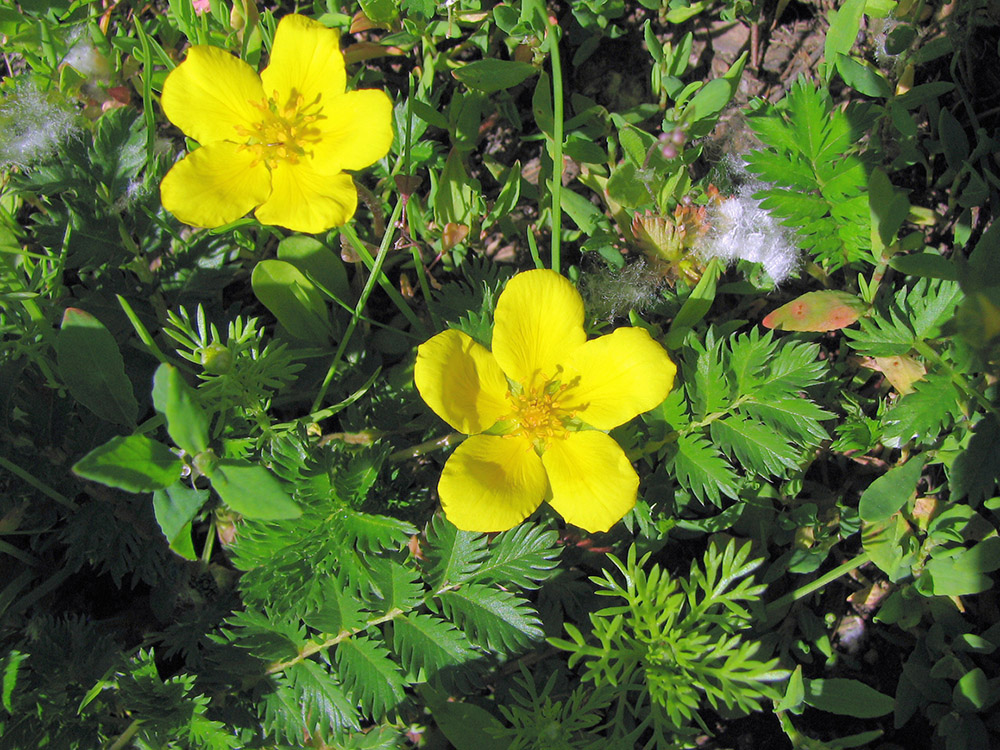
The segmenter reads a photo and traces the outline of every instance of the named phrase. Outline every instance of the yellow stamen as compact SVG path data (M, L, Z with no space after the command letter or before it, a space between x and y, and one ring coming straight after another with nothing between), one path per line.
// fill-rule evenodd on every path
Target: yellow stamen
M565 439L569 433L566 423L575 413L560 404L562 397L568 386L553 380L543 382L540 386L526 389L519 393L508 392L507 397L512 402L513 410L506 419L514 423L516 428L509 435L521 435L526 437L539 449L543 451L549 441L555 439Z
M312 156L312 147L321 140L321 130L313 124L324 116L318 98L307 104L302 94L293 89L287 100L281 104L277 90L269 98L249 103L261 112L260 120L249 127L238 125L234 126L238 136L247 141L240 148L252 151L256 157L254 164L263 161L272 170L281 162L296 164L303 158Z

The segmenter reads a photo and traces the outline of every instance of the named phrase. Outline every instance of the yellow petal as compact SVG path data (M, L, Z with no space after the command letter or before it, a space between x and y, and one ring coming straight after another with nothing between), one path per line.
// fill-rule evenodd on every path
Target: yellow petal
M525 438L476 435L465 440L447 461L438 485L438 490L445 515L458 528L469 531L490 532L507 530L522 521L538 507L547 491L547 480L541 461L529 442Z
M261 119L262 112L252 105L264 101L264 91L257 73L243 61L217 47L199 45L190 48L184 61L169 74L164 82L161 97L161 105L168 119L188 136L204 144L219 140L246 141L246 136L239 133Z
M639 479L620 446L608 435L595 431L572 432L566 439L550 441L541 459L547 472L552 494L550 504L569 522L590 532L606 531L624 516L635 504Z
M277 92L276 102L282 106L297 95L302 95L306 105L317 103L324 107L331 100L344 94L346 86L346 76L343 57L339 45L339 33L297 13L283 16L277 28L268 67L261 72L264 90L270 98Z
M175 164L161 182L160 191L162 205L184 223L201 227L217 227L238 219L266 199L270 191L270 179L268 171L262 163L254 163L255 155L235 144L223 140L200 147Z
M324 174L314 169L311 162L305 161L295 164L282 160L271 172L271 193L254 214L262 224L283 226L294 231L306 233L319 233L344 224L353 216L357 205L357 193L350 175L343 173Z
M579 377L564 394L559 405L576 410L576 415L586 423L601 430L609 430L658 405L667 397L673 385L676 368L663 347L651 338L646 330L636 327L628 327L587 342L572 353L568 360L568 369Z
M320 119L313 124L321 131L320 141L315 147L315 159L323 165L324 170L363 169L387 155L393 139L392 118L392 102L384 92L379 90L359 90L349 92L335 98L322 109Z
M556 367L587 339L583 328L584 308L581 296L569 281L553 271L541 269L518 274L508 282L497 303L492 344L493 353L504 372L513 380L523 385L531 385L536 376L551 380L556 374Z
M502 417L511 411L511 404L506 397L507 384L503 374L491 353L464 333L452 329L438 334L418 347L414 373L415 384L422 398L438 415L456 429L466 434L475 434L486 430Z

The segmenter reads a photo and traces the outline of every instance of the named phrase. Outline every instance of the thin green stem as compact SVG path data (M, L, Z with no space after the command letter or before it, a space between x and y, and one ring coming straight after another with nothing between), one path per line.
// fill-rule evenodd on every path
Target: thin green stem
M553 162L551 189L551 269L561 273L561 196L563 165L564 112L563 91L563 83L559 45L559 26L549 22L546 13L546 21L549 25L546 33L548 40L552 73L553 99L553 137L551 154Z
M0 456L0 467L17 476L48 497L63 505L69 509L75 511L78 509L77 504L15 464Z
M401 449L390 454L388 458L390 462L397 462L414 458L435 450L447 448L463 439L466 436L458 432L453 432L441 437L432 439L408 448Z
M383 274L379 273L375 276L377 281L402 314L420 335L425 338L428 333L425 325L416 315L399 292ZM352 247L358 254L369 269L373 269L375 265L375 260L364 244L357 236L352 227L348 225L341 229L351 243ZM400 207L402 203L401 200L394 210L386 231L385 237L390 239L399 217ZM390 244L384 238L379 253L384 246L387 252Z
M534 234L534 229L532 226L528 226L527 231L527 237L529 250L536 269L541 269L545 267L541 259Z
M370 269L370 273L357 303L346 331L338 346L310 412L317 412L321 406L348 344L362 316L364 309L376 283L384 280L382 269L391 244L395 226L402 210L403 203L400 198L396 204L375 259L366 263ZM356 251L372 258L349 223L340 230L349 240ZM404 301L403 305L409 310Z
M143 67L142 80L143 114L147 132L146 152L147 156L147 164L153 164L155 157L155 113L153 109L152 79L153 63L153 58L150 41L138 17L134 21L142 52L142 61Z
M311 656L332 647L345 640L372 627L390 621L407 612L395 606L382 615L368 621L362 625L355 628L344 630L320 643L311 642L303 647L296 656L284 661L273 663L265 670L265 674L270 675L281 672L294 665L300 663ZM457 588L459 584L446 584L432 592L428 592L424 597L425 607L427 601L436 597L447 591Z
M368 621L362 626L352 629L343 631L320 643L312 642L302 648L298 655L288 660L272 664L265 670L265 674L270 675L279 673L303 661L311 656L334 646L340 642L372 627L391 620L404 613L404 609L394 608L383 615Z
M768 604L765 609L768 620L786 607L820 589L837 579L871 560L868 552L864 552L814 580L790 592Z
M213 513L210 520L210 526L200 558L203 565L207 567L209 565L214 546L215 539L217 535L217 519Z
M132 738L138 731L142 723L141 719L134 719L131 723L120 736L116 739L114 743L109 746L108 750L121 750L126 747Z

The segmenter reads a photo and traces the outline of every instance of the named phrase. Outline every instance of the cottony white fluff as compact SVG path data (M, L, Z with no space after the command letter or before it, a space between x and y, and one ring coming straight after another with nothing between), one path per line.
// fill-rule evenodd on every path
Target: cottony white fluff
M761 264L776 286L794 274L799 265L799 251L793 242L791 232L781 224L751 196L765 187L761 182L750 182L742 185L734 196L722 199L719 203L709 206L707 216L710 229L699 242L696 250L704 259L718 258L730 264L740 259Z
M69 106L59 101L56 95L41 91L32 80L26 78L8 87L4 99L0 104L0 168L6 169L12 166L28 168L55 152L59 145L75 135L79 129L76 115Z
M659 290L662 285L662 278L643 259L639 259L619 270L604 269L584 276L581 290L586 302L587 309L598 319L610 321L629 310L640 312L655 301Z

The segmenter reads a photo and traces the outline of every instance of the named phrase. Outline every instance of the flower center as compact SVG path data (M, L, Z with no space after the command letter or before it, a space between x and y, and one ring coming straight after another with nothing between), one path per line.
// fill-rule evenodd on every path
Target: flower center
M323 117L319 98L307 104L302 94L293 89L284 105L280 103L278 92L274 91L271 97L250 104L261 112L261 118L250 127L240 125L234 126L238 135L248 141L239 148L251 150L256 158L253 164L263 161L272 170L282 161L296 165L301 158L310 153L310 147L321 141L321 131L314 123Z
M507 396L513 404L513 410L508 419L516 424L513 431L508 434L525 436L542 450L550 439L565 439L569 432L565 422L573 416L572 411L560 405L560 399L567 386L555 381L547 381L539 387L526 389L519 393L508 392Z

